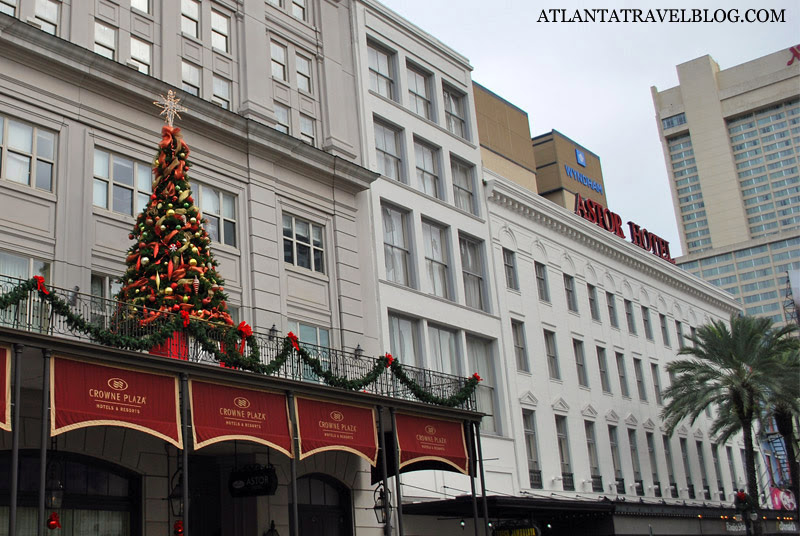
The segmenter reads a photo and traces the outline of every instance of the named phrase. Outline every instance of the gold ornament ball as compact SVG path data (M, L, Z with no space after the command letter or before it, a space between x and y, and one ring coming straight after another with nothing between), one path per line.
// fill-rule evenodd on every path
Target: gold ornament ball
M197 264L197 260L195 259L190 259L189 261L189 265L192 266L196 266Z
M199 231L194 233L194 236L198 238L202 235L201 234Z
M160 228L161 231L165 231L166 230L166 226L165 225L161 225Z
M193 217L191 218L190 219L190 223L195 224L197 221L198 220L194 217Z
M190 297L188 296L183 296L183 301L184 303L188 303L190 299Z
M142 257L141 262L142 265L146 265L149 264L150 259L147 257Z
M175 214L174 210L170 208L166 213L167 216L173 216ZM172 205L170 204L169 206L171 207Z
M170 287L166 287L164 290L164 293L167 295L172 295L173 291L174 290Z
M170 209L174 208L173 207L173 204L172 203L168 203L167 207Z
M198 254L198 250L199 251L197 247L193 247L192 246L191 251L194 254Z

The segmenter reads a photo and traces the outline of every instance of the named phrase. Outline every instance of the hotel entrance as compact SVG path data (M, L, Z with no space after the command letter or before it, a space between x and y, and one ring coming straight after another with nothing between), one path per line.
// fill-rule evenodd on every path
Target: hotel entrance
M298 508L300 535L305 536L353 536L352 517L352 508L350 492L344 485L329 476L321 474L313 474L299 478L297 482L298 490Z

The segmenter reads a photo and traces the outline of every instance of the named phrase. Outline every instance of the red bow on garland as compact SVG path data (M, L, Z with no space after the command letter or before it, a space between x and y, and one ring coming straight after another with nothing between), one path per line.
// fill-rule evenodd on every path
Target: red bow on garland
M62 528L58 514L56 512L52 512L49 517L46 523L48 530L54 530L58 528Z
M176 536L182 536L184 533L183 521L182 520L178 520L174 523L173 530L173 534Z
M185 310L181 310L180 315L181 313L181 317L183 320L183 327L188 327L190 322L190 317L189 312Z
M480 377L477 372L475 373L474 373L472 377L477 381L479 382L483 381L483 378Z
M46 290L44 277L40 276L34 276L34 280L36 281L37 285L37 290L41 292L46 295L50 293L47 289Z
M300 349L298 341L298 337L292 332L291 331L287 334L287 338L289 339L293 346L295 350L299 351Z
M241 341L239 351L240 354L244 354L246 339L253 334L252 328L245 322L243 321L238 325L237 330L241 335Z
M394 360L393 356L389 353L387 353L385 354L386 362L386 368L389 368L392 364Z

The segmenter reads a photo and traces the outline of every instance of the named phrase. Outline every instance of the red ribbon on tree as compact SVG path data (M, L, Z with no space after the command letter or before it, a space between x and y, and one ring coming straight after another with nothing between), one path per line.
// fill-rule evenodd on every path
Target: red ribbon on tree
M176 536L182 536L184 533L183 521L182 520L178 520L174 523L173 528L173 534Z
M241 335L241 341L239 351L240 354L244 354L245 347L247 338L252 336L253 332L251 327L244 321L243 321L238 325L237 330Z
M37 285L37 290L41 292L46 295L50 293L47 289L46 290L44 277L40 276L34 276L34 280L36 281Z
M183 327L188 327L190 322L190 317L189 312L185 310L181 310L180 313L183 320Z
M52 512L47 520L46 525L49 530L54 530L58 528L62 528L58 514L56 512Z
M389 368L392 364L394 360L393 356L389 353L387 353L385 354L386 362L386 368Z
M295 350L299 351L300 349L298 341L298 337L292 332L290 331L287 336L288 340L289 339L293 346Z
M483 381L483 378L480 377L477 372L475 373L474 373L472 377L477 381L479 382Z

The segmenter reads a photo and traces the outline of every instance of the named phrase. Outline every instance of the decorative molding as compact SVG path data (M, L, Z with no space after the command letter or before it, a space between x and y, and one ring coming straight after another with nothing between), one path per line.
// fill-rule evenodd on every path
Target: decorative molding
M681 425L677 430L678 435L683 436L685 436L684 437L688 435L688 429L683 425Z
M694 432L694 437L697 439L701 440L704 438L704 434L702 430L698 428Z
M626 418L625 420L625 424L631 427L635 427L638 426L638 421L635 416L631 413L629 413Z
M654 430L656 426L654 422L649 418L643 423L643 427L648 430Z
M570 409L568 404L564 400L564 399L560 397L554 401L551 406L554 411L561 413L567 413Z
M619 417L617 413L612 409L613 410L610 410L606 413L605 418L607 422L616 423L620 422L619 421Z
M598 413L590 403L583 408L581 412L582 416L586 417L587 418L594 419L597 417Z
M519 401L522 406L530 407L533 408L537 407L538 403L538 399L533 395L531 391L527 391L520 397Z

